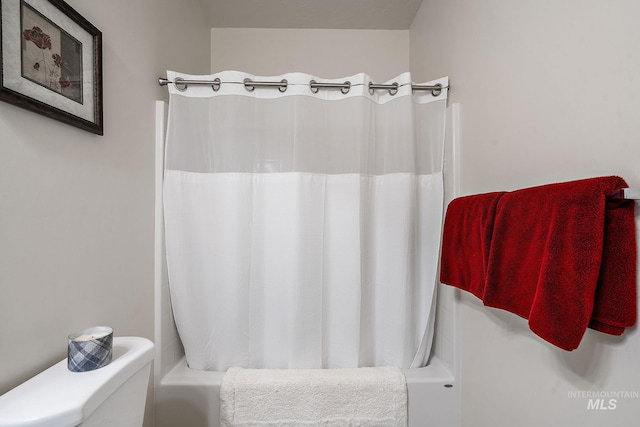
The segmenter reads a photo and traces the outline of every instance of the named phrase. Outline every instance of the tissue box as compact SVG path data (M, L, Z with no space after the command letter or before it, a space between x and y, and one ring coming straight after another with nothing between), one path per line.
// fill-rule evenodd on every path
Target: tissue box
M82 330L69 335L68 340L68 369L73 372L84 372L98 369L107 365L111 362L112 358L113 338L113 329L109 327L100 326Z

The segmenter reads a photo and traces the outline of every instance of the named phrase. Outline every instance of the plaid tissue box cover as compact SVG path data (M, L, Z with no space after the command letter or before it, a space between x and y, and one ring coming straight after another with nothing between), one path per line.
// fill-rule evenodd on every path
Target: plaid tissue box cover
M73 372L84 372L94 370L105 366L111 362L112 358L112 354L113 334L109 334L105 336L84 341L76 341L70 340L68 348L68 369Z

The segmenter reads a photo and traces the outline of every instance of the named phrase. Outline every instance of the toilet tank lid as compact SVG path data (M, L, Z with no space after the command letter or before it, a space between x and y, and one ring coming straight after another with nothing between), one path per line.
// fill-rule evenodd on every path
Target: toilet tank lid
M29 427L76 426L90 415L116 390L137 372L152 361L154 356L154 345L150 340L140 337L115 337L113 343L113 359L107 366L93 371L85 372L70 372L67 367L67 358L1 396L0 397L0 427Z

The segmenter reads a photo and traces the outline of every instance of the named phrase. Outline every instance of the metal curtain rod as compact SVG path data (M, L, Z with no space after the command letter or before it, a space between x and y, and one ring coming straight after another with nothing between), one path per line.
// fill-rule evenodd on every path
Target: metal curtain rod
M158 82L160 86L166 86L173 83L177 89L183 91L187 89L188 85L210 85L214 91L218 91L222 83L218 77L212 81L202 80L188 80L180 78L176 78L174 82L164 78L159 78ZM282 92L286 91L289 83L284 79L278 82L270 81L254 81L248 78L243 81L246 90L252 91L257 87L276 87ZM348 81L341 83L322 83L311 80L308 85L313 93L317 93L319 89L339 89L345 94L349 92L352 84ZM433 96L439 96L444 88L448 90L449 86L444 87L442 84L430 85L424 85L412 84L411 86L413 91L431 91ZM371 94L376 90L388 90L391 95L395 95L399 87L399 83L385 84L377 84L369 82L368 87Z

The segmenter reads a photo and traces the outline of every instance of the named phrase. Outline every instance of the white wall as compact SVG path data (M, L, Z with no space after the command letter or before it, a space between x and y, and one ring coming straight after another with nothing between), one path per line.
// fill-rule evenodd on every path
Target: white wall
M409 30L337 30L315 29L258 29L236 28L213 28L211 32L211 71L236 70L264 76L277 75L292 72L303 72L323 78L338 78L366 72L379 82L388 80L409 69Z
M512 189L552 182L612 174L622 175L631 186L640 186L640 84L640 25L640 3L634 0L509 1L505 0L425 0L411 28L411 71L422 80L449 74L451 81L450 102L460 104L461 190L463 194ZM640 392L640 333L633 327L620 339L589 330L578 349L568 353L544 342L529 331L525 320L509 313L483 307L477 299L467 294L461 296L462 382L462 425L467 426L635 426L640 415L640 398L618 398L615 410L587 410L588 399L568 397L570 391L580 390Z
M103 32L105 136L100 137L5 103L0 103L0 394L13 387L66 356L67 334L92 325L113 325L116 335L137 335L153 338L154 99L167 99L166 89L157 86L157 77L164 76L166 68L180 68L206 73L209 69L209 30L197 1L143 0L132 2L124 0L67 0L70 4Z

